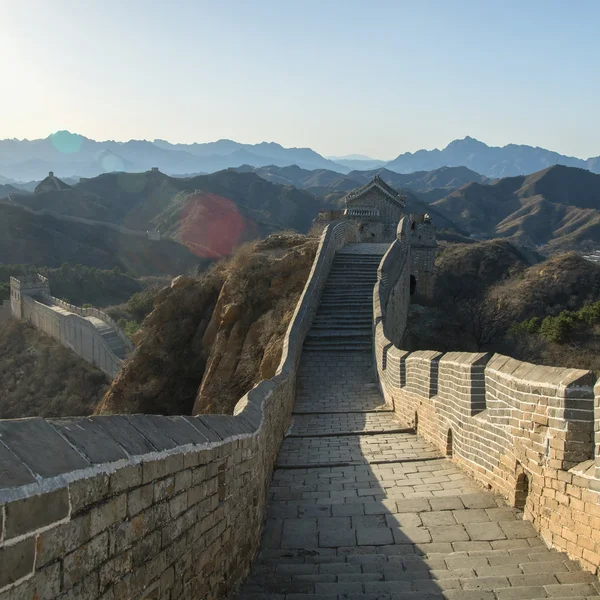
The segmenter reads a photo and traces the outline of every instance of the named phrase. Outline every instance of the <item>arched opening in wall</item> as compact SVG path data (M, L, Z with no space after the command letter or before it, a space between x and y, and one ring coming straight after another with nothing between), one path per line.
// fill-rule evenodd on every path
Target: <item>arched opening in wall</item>
M414 221L411 224L411 228L410 226L411 231L414 231L416 227L416 225Z
M410 294L411 296L415 294L416 288L416 279L414 275L410 275Z
M451 429L449 429L447 434L446 445L446 456L448 457L452 457L453 455L453 434Z
M516 485L514 507L524 511L526 504L529 491L529 478L525 473L521 473L517 479Z
M418 423L419 421L418 416L418 412L415 411L414 422L414 427L415 433L418 433Z

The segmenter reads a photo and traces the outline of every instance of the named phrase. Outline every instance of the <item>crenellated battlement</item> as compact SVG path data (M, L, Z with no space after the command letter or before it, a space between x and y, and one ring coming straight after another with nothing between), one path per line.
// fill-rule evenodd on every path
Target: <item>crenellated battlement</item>
M381 388L386 401L404 423L410 426L487 488L503 495L513 506L521 508L548 545L568 553L590 571L596 572L600 565L600 385L591 371L529 364L498 354L428 351L410 352L402 350L402 339L408 311L407 274L410 270L412 245L403 243L400 235L381 262L379 279L374 291L374 340L375 362ZM416 228L411 228L411 239Z

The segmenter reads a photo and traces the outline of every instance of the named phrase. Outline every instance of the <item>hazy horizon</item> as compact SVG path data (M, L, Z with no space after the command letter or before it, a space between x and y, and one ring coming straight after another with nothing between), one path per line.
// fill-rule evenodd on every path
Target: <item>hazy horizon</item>
M285 148L295 149L308 148L313 150L329 160L372 160L389 161L393 160L405 152L416 152L413 150L406 150L400 149L394 156L385 157L361 155L350 151L345 155L331 155L321 152L316 148L311 146L301 146L293 145L287 146L275 140L261 140L257 142L249 142L236 139L222 137L217 139L202 141L183 142L162 138L156 138L152 139L148 138L110 139L95 139L94 141L101 143L108 142L126 143L132 141L143 141L153 143L159 140L174 144L190 144L197 143L201 144L214 143L220 141L231 141L243 144L276 143ZM416 150L442 150L448 146L451 142L458 140L463 140L469 137L485 144L490 147L497 147L492 144L488 143L484 140L475 138L467 134L454 140L449 140L437 147L425 148L419 148ZM67 131L71 134L76 135L81 135L89 139L94 139L79 132L64 130L59 130L37 138L0 138L0 140L9 139L20 141L32 141L45 139L57 133ZM574 158L578 158L584 160L600 156L600 143L599 148L596 154L588 156L564 155ZM545 150L561 153L553 148L543 148ZM525 144L529 146L541 148L541 146L533 144ZM513 141L508 144L514 144Z
M56 130L68 130L96 140L164 139L174 143L202 143L225 138L248 144L273 140L285 147L310 147L324 156L363 154L383 161L421 149L444 148L450 141L470 136L492 146L526 144L585 159L600 154L600 121L597 117L600 78L595 77L600 42L596 35L600 4L591 0L568 5L558 0L505 1L501 6L469 0L449 2L396 0L281 3L271 0L216 5L205 1L146 4L138 0L125 3L109 0L97 6L69 0L25 0L20 3L4 3L0 32L10 55L0 87L0 138L43 138Z

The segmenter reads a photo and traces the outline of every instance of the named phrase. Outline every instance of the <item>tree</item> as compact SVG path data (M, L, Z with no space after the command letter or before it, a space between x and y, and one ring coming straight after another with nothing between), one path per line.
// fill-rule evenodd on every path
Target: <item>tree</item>
M470 297L462 300L458 306L459 319L465 330L474 343L478 351L502 337L509 323L509 315L507 310L501 302L495 299L489 298L484 298Z

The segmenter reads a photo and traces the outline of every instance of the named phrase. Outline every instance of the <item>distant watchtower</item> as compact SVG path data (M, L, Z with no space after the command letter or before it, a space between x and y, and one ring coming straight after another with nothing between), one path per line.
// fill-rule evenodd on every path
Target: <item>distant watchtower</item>
M410 238L411 262L411 273L415 280L415 293L420 296L425 297L430 297L433 292L433 287L434 269L437 246L436 235L436 228L432 223L429 214L411 215Z
M11 299L11 312L13 317L19 319L23 318L22 302L24 296L35 296L43 293L50 294L50 289L48 279L38 274L34 275L22 276L18 278L14 277L10 277Z
M405 204L405 198L383 181L379 176L375 176L369 183L347 194L342 200L345 205L344 218L360 222L360 236L362 242L392 242L395 237L397 225L404 214Z

